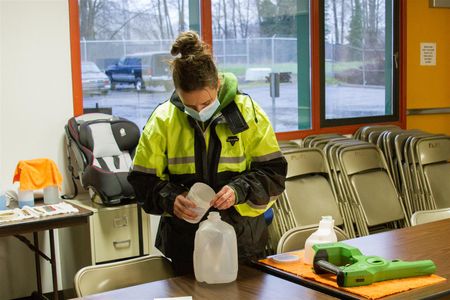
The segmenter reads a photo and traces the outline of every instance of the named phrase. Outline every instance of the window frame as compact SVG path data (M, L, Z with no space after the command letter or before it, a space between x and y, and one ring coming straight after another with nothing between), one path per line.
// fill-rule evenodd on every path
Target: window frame
M321 14L321 5L322 1L310 0L310 34L311 52L310 56L311 62L311 128L306 130L299 130L284 132L277 132L276 135L279 140L288 140L299 139L312 134L331 133L352 134L361 126L376 124L393 124L405 129L406 125L406 12L407 0L393 0L398 9L394 18L394 22L398 22L398 32L394 32L394 39L398 39L398 72L394 72L398 78L394 78L393 94L397 99L397 107L393 107L394 117L381 119L376 117L358 119L359 123L351 124L339 124L340 122L321 124L324 90L324 79L322 71L323 44ZM80 37L78 0L67 0L69 4L69 20L72 75L73 109L75 117L83 114L83 97L82 93ZM212 15L211 0L200 0L200 32L203 40L212 46Z

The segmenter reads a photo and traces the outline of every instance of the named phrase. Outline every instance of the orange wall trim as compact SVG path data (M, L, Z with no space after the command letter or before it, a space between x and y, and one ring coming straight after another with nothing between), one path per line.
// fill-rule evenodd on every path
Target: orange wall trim
M201 21L200 19L201 25L201 36L203 41L212 47L212 15L211 6L212 8L211 0L201 0Z
M72 80L73 102L73 106L74 116L78 116L83 114L83 98L82 91L81 68L80 39L79 18L79 13L78 0L68 0L69 6L69 17L70 39L71 58Z

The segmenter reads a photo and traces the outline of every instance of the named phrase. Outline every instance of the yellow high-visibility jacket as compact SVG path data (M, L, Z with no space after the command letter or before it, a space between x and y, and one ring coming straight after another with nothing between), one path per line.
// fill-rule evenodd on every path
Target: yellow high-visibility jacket
M198 122L185 113L183 104L175 92L168 101L158 106L150 117L144 129L134 157L132 169L128 177L135 190L137 200L148 213L162 215L156 245L167 257L192 260L193 239L198 226L179 219L173 215L173 204L176 196L186 191L196 182L203 182L211 186L217 192L225 185L231 186L236 193L237 203L233 207L220 212L223 220L233 225L237 234L240 258L255 256L263 250L267 235L267 229L262 215L273 203L279 194L283 191L287 168L287 163L280 151L273 129L264 111L247 95L240 93L237 88L237 79L231 74L220 74L221 84L218 97L221 106L207 123ZM182 255L176 251L187 252Z

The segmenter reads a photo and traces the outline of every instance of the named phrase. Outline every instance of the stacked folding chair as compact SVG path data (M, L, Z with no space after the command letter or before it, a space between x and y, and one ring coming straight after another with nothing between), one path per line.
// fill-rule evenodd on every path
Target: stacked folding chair
M444 166L448 161L445 145L440 143L439 152L427 149L424 145L421 148L421 154L417 153L417 145L425 143L420 141L431 138L442 138L442 136L437 136L418 130L403 130L394 126L365 126L358 130L358 136L361 140L365 140L377 145L380 148L384 155L395 185L400 194L407 217L409 220L415 211L437 208L431 189L430 183L423 172L422 161L427 165L426 170L432 170L433 175L437 168L442 168L440 175L446 175ZM434 186L435 193L442 195L442 184ZM443 200L440 200L440 205L450 205ZM432 182L441 182L435 176ZM440 167L433 167L437 164L441 165ZM437 196L441 199L445 197Z
M371 134L374 135L380 134L382 132L386 130L399 128L398 126L394 125L367 125L369 126L364 126L357 129L353 136L354 139L365 141L369 141L369 137ZM372 139L376 139L373 136Z
M413 213L409 197L406 195L404 181L403 172L399 166L403 161L403 155L398 153L396 147L396 141L398 137L407 136L411 134L420 134L420 132L415 130L403 130L399 128L394 128L392 129L388 129L380 133L375 144L380 148L384 155L395 185L398 191L401 195L401 197L408 219Z
M379 229L399 228L409 224L409 223L403 203L390 174L389 168L383 154L377 146L368 143L364 145L352 145L339 149L335 155L341 170L344 188L347 192L347 196L352 206L352 210L354 218L359 235L366 235Z
M274 212L274 217L272 223L269 227L270 247L275 251L279 240L283 234L292 228L305 225L318 224L322 216L329 215L333 217L336 226L343 226L345 231L348 224L344 224L339 206L336 199L330 178L330 172L322 151L314 148L306 149L305 148L284 153L286 159L288 163L288 170L286 184L286 189L273 206Z
M274 206L274 222L269 228L272 249L276 249L276 245L281 236L293 227L317 223L322 215L333 215L337 225L341 226L349 237L361 236L384 230L409 226L410 215L419 210L430 210L450 207L450 185L448 181L450 177L450 136L434 135L417 130L403 130L396 126L362 126L355 135L359 139L353 139L337 134L325 134L308 136L300 142L285 142L282 148L288 162L288 174L286 184L286 189Z
M298 142L294 141L282 140L283 141L278 141L278 142L280 149L283 153L288 152L293 150L297 150L301 148L301 146Z
M347 230L349 237L356 237L357 233L354 228L355 219L355 215L352 208L352 204L348 195L348 190L343 178L340 165L336 155L339 149L350 145L354 145L365 144L362 142L348 138L343 140L341 139L329 141L323 149L328 163L330 168L333 185L342 213L344 219L347 225L348 223Z
M415 189L418 193L415 204L415 211L420 210L425 210L445 208L450 207L450 153L450 137L439 135L424 135L416 137L411 137L405 145L410 164L413 178L412 184L417 185Z
M289 216L291 214L289 208L284 197L282 193L272 207L273 215L272 221L268 227L269 235L269 239L266 251L270 254L272 254L276 252L278 242L284 232L288 231L291 228L295 227L295 223L293 221ZM278 142L281 151L284 154L301 149L301 145L294 141L282 140Z
M329 134L324 134L310 135L304 138L301 145L306 148L312 148L316 147L321 148L330 140L343 138L345 137L339 134L331 133Z
M360 128L357 132L357 136L360 140L345 138L338 138L330 139L323 148L330 168L338 201L340 205L343 218L349 223L353 223L355 228L348 226L349 236L366 235L375 231L401 227L409 224L409 220L406 216L404 204L396 189L391 176L392 168L387 164L383 154L376 145L383 132L387 130L401 130L396 126L367 126ZM391 211L383 216L384 212L380 207L391 207ZM349 153L356 156L351 159ZM375 144L368 143L369 140Z

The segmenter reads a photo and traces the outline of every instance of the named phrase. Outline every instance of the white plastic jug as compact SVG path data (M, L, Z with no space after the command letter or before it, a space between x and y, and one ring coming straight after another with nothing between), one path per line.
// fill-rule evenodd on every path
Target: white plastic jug
M334 230L334 219L330 216L323 216L319 224L319 228L313 233L309 236L305 243L305 247L304 248L305 252L304 257L304 264L313 264L314 255L314 251L312 248L313 245L323 243L328 243L337 242L337 238L336 234Z
M227 283L236 280L238 269L238 262L237 241L235 232L233 227L226 222L222 221L218 212L210 212L207 220L201 222L195 236L193 260L196 280L200 282L205 282L209 284Z

